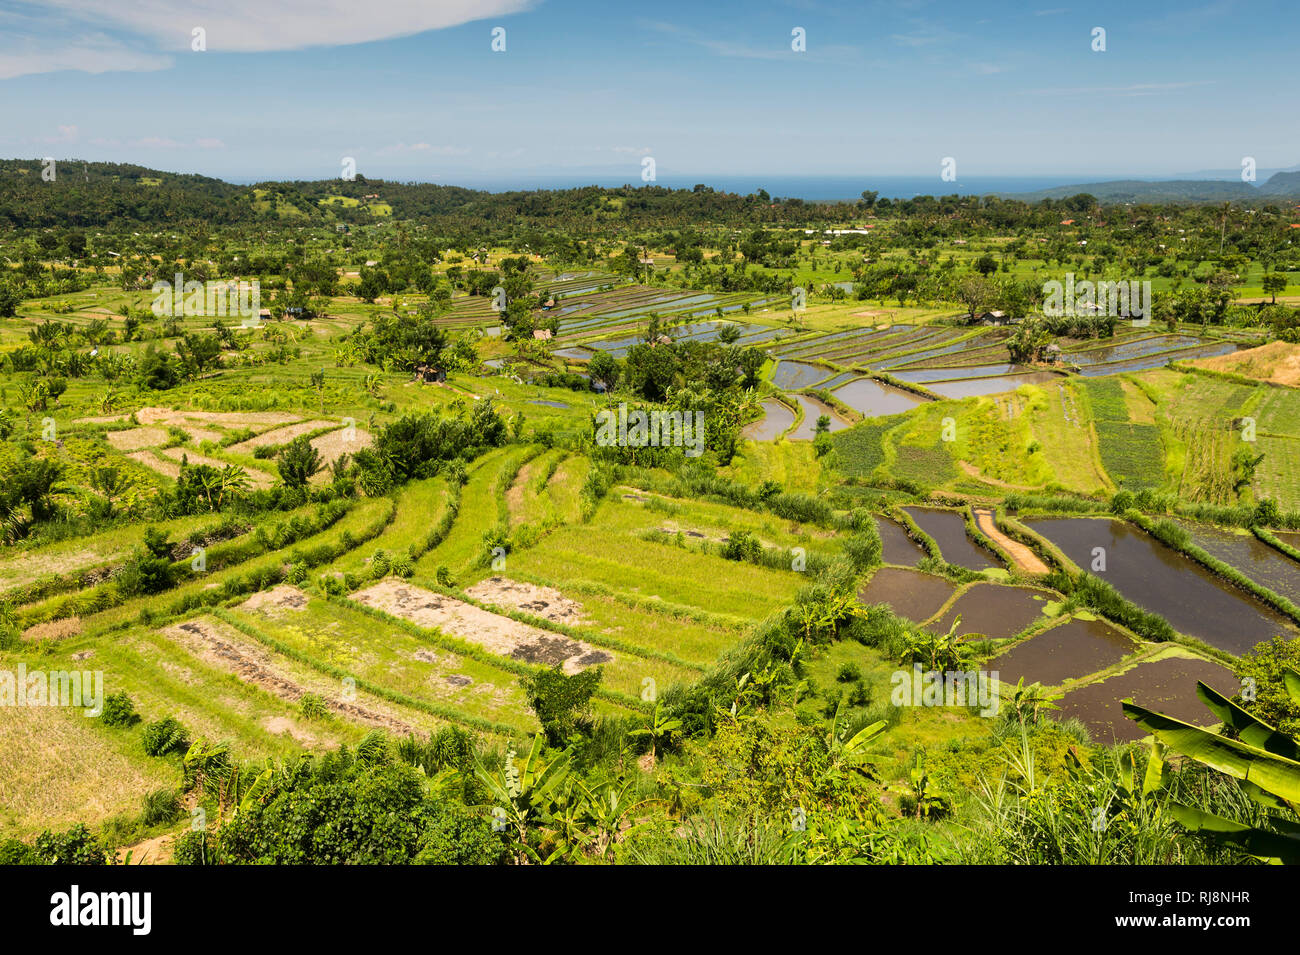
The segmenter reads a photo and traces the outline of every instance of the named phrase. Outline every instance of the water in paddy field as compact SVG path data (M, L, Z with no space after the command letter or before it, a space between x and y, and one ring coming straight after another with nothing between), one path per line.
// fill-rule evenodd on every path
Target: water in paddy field
M931 629L944 634L960 619L957 629L959 635L980 634L993 639L1009 638L1021 632L1043 614L1048 599L1045 593L991 583L981 583L975 585L962 595Z
M1023 522L1057 545L1078 566L1111 584L1122 595L1144 609L1164 617L1176 630L1237 655L1276 635L1295 636L1298 630L1288 619L1250 595L1227 584L1190 559L1169 548L1124 521L1102 518L1026 518ZM1105 571L1092 571L1100 547L1105 559Z
M1104 621L1075 618L1038 634L989 661L988 669L998 671L1001 682L1014 684L1023 677L1026 684L1038 682L1046 686L1058 686L1068 680L1080 678L1108 668L1136 649L1135 643L1128 637Z
M1024 374L932 382L923 382L926 388L946 398L956 399L988 395L1014 390L1022 385L1031 384L1042 384L1060 377L1051 372L1033 372Z
M794 412L781 403L773 399L766 399L761 404L764 412L763 417L745 426L742 432L742 438L756 440L775 440L794 423Z
M905 529L898 522L878 516L876 521L882 542L882 558L884 563L913 566L926 556L922 547L908 536Z
M916 622L924 621L934 615L952 595L956 590L957 585L943 578L908 569L883 567L875 572L871 579L859 592L858 599L863 604L886 604L898 615Z
M1194 543L1209 553L1232 566L1257 583L1294 602L1300 602L1300 562L1294 561L1248 532L1238 533L1211 525L1191 521L1179 520L1175 522L1191 533Z
M804 418L793 432L788 436L793 440L814 440L817 421L822 414L830 417L830 431L837 431L849 427L849 423L840 418L831 407L816 399L805 395L797 394L791 396L802 406L804 413Z
M1000 566L991 553L978 545L967 536L964 518L960 512L924 508L910 507L905 509L918 526L937 543L944 558L947 562L978 571Z
M928 383L976 377L995 377L1011 375L1023 367L1012 364L995 364L976 366L955 366L931 368L907 368L892 372L893 377L913 383L927 382Z
M1053 715L1056 719L1078 718L1087 726L1094 742L1106 744L1140 740L1149 734L1136 723L1126 718L1120 702L1127 698L1144 707L1202 727L1216 720L1196 696L1196 683L1201 681L1229 697L1240 691L1240 683L1228 668L1206 660L1174 657L1166 658L1141 663L1108 679L1072 690L1057 703L1058 709Z
M867 378L861 378L842 386L834 391L834 396L841 402L868 417L886 416L907 411L924 402L924 398L907 391Z
M819 366L796 361L783 360L777 364L772 376L772 384L782 390L795 390L808 387L832 374L830 370Z

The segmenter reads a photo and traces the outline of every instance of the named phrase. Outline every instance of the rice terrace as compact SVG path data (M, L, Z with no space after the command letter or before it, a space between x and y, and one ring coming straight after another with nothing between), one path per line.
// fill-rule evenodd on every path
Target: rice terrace
M195 174L183 149L172 166L98 158L0 159L0 865L849 864L1251 866L1300 860L1300 172L1246 181L1098 181L1045 191L957 188L936 169L928 192L861 181L853 195L655 182L629 161L625 184L465 188L364 160L342 177L304 160L270 181ZM522 50L526 21L503 18Z

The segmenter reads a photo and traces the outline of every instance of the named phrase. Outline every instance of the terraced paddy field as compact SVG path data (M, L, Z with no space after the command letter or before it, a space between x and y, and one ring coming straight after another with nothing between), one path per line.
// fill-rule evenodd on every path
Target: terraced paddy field
M1194 693L1195 682L1204 682L1219 692L1231 696L1240 688L1230 669L1209 661L1171 653L1139 663L1103 680L1071 690L1057 704L1062 717L1079 719L1087 726L1094 739L1104 742L1123 742L1141 739L1144 733L1134 722L1125 718L1120 705L1120 700L1131 699L1138 704L1195 725L1207 725L1208 712Z
M1267 488L1286 510L1300 409L1291 392L1170 369L1125 368L1224 344L1192 333L1120 329L1113 341L1065 342L1067 358L1098 376L1012 364L1004 344L1011 330L959 327L916 309L868 313L863 303L833 303L798 318L768 296L628 284L610 272L582 269L537 276L560 320L559 351L529 340L535 373L563 371L603 350L623 356L656 314L671 342L716 340L728 328L775 359L771 381L725 395L745 427L732 454L625 456L592 443L590 413L627 396L454 371L437 385L352 360L342 334L385 306L348 301L320 325L291 325L304 355L269 359L271 342L251 341L250 358L166 393L108 399L100 382L71 379L60 446L36 444L38 456L63 457L70 515L0 549L6 632L2 664L102 670L108 692L129 695L142 722L118 728L65 710L24 710L0 722L0 830L30 838L48 825L137 826L145 794L184 786L183 747L150 757L143 737L165 717L180 721L187 743L224 744L241 766L373 751L381 738L393 762L421 766L421 786L453 788L524 755L549 723L531 688L550 676L599 679L572 738L539 751L552 761L571 744L586 785L616 784L674 834L720 792L760 814L785 812L760 785L778 775L765 754L821 781L840 771L821 761L846 729L885 724L868 753L879 778L845 804L873 834L900 820L917 831L953 833L978 809L951 780L1019 745L1017 720L994 725L962 708L895 705L890 679L951 630L972 667L1001 674L1005 718L1016 680L1066 693L1061 707L1025 724L1025 737L1060 773L1060 753L1091 746L1078 728L1053 721L1078 715L1099 743L1137 738L1118 706L1125 696L1198 722L1207 718L1194 693L1197 677L1235 693L1228 662L1273 634L1296 635L1290 619L1123 523L1060 513L1127 513L1115 491L1160 491L1140 507L1205 504L1253 513ZM1295 561L1250 535L1185 523L1198 545L1284 597L1296 594ZM1165 616L1179 634L1160 645L1126 605L1097 608L1052 570L1057 557L1006 516L1022 513L1027 524L1134 604ZM918 766L944 780L951 814L921 819L904 799ZM498 325L488 300L461 295L435 320L455 332ZM1231 445L1244 417L1255 419L1262 462L1234 492ZM458 420L492 400L501 417L491 440L452 450ZM325 465L289 493L285 448L305 440ZM418 761L470 731L478 765ZM398 441L406 414L439 413L441 419L411 450ZM100 467L119 468L125 484L98 522ZM520 369L513 342L473 338L493 361ZM217 471L186 496L182 464ZM147 828L147 836L182 836L184 817ZM811 441L820 414L831 419L832 441ZM152 562L145 529L166 537ZM1092 571L1096 546L1106 553L1106 571ZM737 751L761 760L735 771ZM219 481L243 471L238 491Z
M943 578L903 568L883 567L873 575L857 597L864 604L886 604L901 616L919 622L930 619L943 607L957 590L956 585Z
M936 541L944 558L949 562L978 571L999 567L1000 563L991 552L973 541L967 533L965 520L960 512L925 508L907 508L907 513L923 531Z
M1241 653L1276 635L1295 636L1295 623L1251 595L1220 580L1187 557L1172 550L1123 521L1092 518L1028 518L1023 522L1055 543L1072 561L1112 584L1121 593L1145 609L1160 614L1180 632L1232 653Z
M1135 641L1112 626L1086 613L1063 621L1019 643L991 659L988 666L997 671L1001 680L1012 685L1022 680L1025 684L1040 683L1046 686L1058 686L1110 668L1138 649Z

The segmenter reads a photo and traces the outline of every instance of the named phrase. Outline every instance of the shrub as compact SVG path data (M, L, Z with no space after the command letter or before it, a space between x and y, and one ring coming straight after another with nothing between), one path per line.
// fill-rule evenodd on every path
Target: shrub
M145 726L142 736L142 743L145 753L150 756L161 756L188 749L190 745L189 733L175 717L167 717Z
M61 834L54 834L47 830L37 837L32 852L36 863L47 865L106 865L108 860L107 851L89 831L84 824L78 824Z
M102 719L105 725L125 727L130 727L139 722L140 718L135 709L133 702L124 691L108 695L103 705Z
M329 712L327 704L319 695L312 693L306 693L299 699L299 712L304 719L311 720L321 719L327 716Z
M147 827L162 823L171 823L180 817L182 810L177 794L174 790L163 788L149 793L144 796L142 802L142 809L140 818L141 824Z

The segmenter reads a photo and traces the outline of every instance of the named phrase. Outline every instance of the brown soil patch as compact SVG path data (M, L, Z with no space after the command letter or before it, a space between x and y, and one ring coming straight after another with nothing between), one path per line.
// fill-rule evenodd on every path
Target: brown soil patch
M161 428L147 427L139 427L128 430L109 432L106 436L107 441L113 448L123 451L134 451L142 448L157 447L166 443L170 437L169 432Z
M974 508L973 513L975 523L978 529L1002 548L1013 560L1019 569L1028 574L1048 574L1051 570L1040 557L1028 546L1009 537L997 527L993 510L986 508Z
M313 439L310 444L318 453L323 467L312 479L312 483L319 484L327 483L330 479L329 466L343 454L353 455L358 451L373 445L373 437L368 431L354 427L344 427Z
M170 864L174 858L175 835L166 834L144 840L132 846L120 848L116 856L116 865L126 865L129 854L131 865L153 865Z
M277 672L273 655L260 647L244 643L233 629L210 620L195 619L164 629L163 634L184 644L206 662L233 673L245 682L254 684L287 701L296 702L307 692L316 692L330 710L351 720L389 730L404 735L416 732L416 728L404 721L380 712L334 698L333 691L322 692L302 685Z
M1300 386L1300 345L1276 341L1258 347L1218 356L1191 360L1189 364L1208 369L1242 375L1260 380L1293 387Z
M157 457L148 450L143 450L126 454L127 457L164 476L175 480L179 475L179 465Z
M307 595L297 587L287 584L280 584L270 589L255 593L240 605L240 609L253 611L272 612L284 610L301 611L305 610L308 600Z
M525 612L550 621L576 627L586 625L589 621L583 617L583 608L580 603L566 597L557 589L516 581L505 577L495 576L479 582L465 591L469 595L484 602Z
M191 422L199 422L233 429L252 428L266 428L289 424L302 419L300 415L284 412L225 412L183 411L148 406L135 412L136 420L143 425L157 424L182 426Z
M80 617L74 617L56 620L34 625L26 629L22 635L25 640L33 641L50 640L59 640L78 635L83 631Z
M262 446L288 443L297 437L326 427L337 426L339 422L317 419L272 429L247 440L230 446L227 450L236 454L252 454L254 449Z
M351 596L359 602L405 619L425 628L438 629L447 634L481 646L493 653L530 663L548 666L560 664L565 672L573 674L587 666L613 661L613 655L579 641L530 626L461 601L390 578Z

